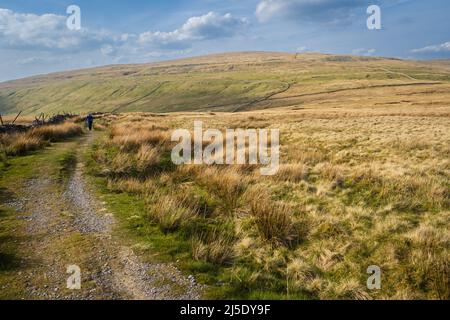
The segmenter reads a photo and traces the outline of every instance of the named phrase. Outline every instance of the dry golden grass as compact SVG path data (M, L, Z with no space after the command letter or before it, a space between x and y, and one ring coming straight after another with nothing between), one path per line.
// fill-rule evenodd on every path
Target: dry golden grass
M304 236L298 225L294 224L293 217L294 210L289 204L275 201L271 198L269 193L263 187L250 187L244 196L243 202L248 206L250 215L253 216L253 220L261 236L272 243L282 245L290 246Z
M234 239L223 235L219 232L213 232L208 234L202 234L193 238L192 241L192 255L195 260L201 260L220 265L229 264L236 256L233 244L234 244Z
M181 201L176 197L168 195L163 195L161 196L155 196L155 201L149 208L149 215L150 219L158 223L161 228L164 232L168 232L177 230L185 225L190 223L199 213L195 211L188 205L183 204L190 199L184 199Z
M22 155L30 151L38 150L49 142L59 141L82 134L82 129L80 126L70 122L56 125L48 125L34 128L28 131L22 133L4 134L0 137L0 144L7 155L12 156Z
M24 134L14 134L7 137L6 136L2 139L5 146L5 153L10 156L22 155L28 152L38 150L47 143L40 138L35 136L31 136Z
M237 205L240 196L246 188L246 180L240 175L238 171L233 168L229 169L219 169L216 167L212 167L204 168L197 166L196 180L201 185L207 188L212 193L219 197L224 203L226 205L230 207L234 207Z
M273 177L279 181L284 181L297 183L307 178L309 173L309 169L306 165L299 163L295 164L285 164L281 165L278 172L278 173Z
M35 137L43 140L54 141L59 141L65 139L82 134L82 129L79 125L69 122L64 123L56 125L48 125L34 128L26 134L30 137Z
M356 100L347 105L350 96L337 93L329 106L325 106L329 97L313 100L303 109L293 107L240 114L225 113L175 114L161 118L156 126L154 118L136 114L114 116L111 137L102 146L119 150L109 159L99 157L107 170L123 172L124 176L111 178L110 184L149 200L149 217L166 232L182 232L189 235L192 259L229 267L226 274L240 281L229 283L249 292L265 291L293 298L304 297L327 299L449 299L450 222L450 107L442 105L435 107L407 103L373 106L375 99L366 106L356 104L360 99L358 90ZM280 129L282 164L277 175L263 178L253 166L209 166L205 165L161 166L170 156L170 129L179 128L192 130L194 120L202 120L208 128L227 129L240 125ZM373 291L366 288L367 267L376 264L382 269L382 289ZM139 159L162 170L144 179L142 174L130 178L130 167L134 168ZM411 95L411 89L400 88L377 95L378 104L392 99L393 95ZM194 226L209 224L214 231L197 230ZM411 99L430 101L422 95L413 95ZM150 180L151 188L143 187Z
M267 200L256 200L251 203L251 213L255 219L255 222L262 236L266 239L275 243L290 245L292 242L296 241L299 236L292 220L291 214L292 210L291 207L285 204L275 204Z
M141 146L137 154L137 169L138 171L143 173L147 172L152 169L155 165L159 164L160 160L160 150L149 145L141 145Z
M145 144L153 146L167 146L170 142L170 132L167 131L167 129L155 127L154 125L146 126L131 126L127 123L128 124L123 124L114 126L111 131L112 142L116 145L120 146L121 150L128 151L138 150L141 146Z

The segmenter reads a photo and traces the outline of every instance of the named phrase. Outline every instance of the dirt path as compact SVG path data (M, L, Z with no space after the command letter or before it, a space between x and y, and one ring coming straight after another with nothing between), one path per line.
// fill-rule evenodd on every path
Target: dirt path
M32 179L26 182L18 199L10 203L19 214L19 218L26 221L27 240L23 245L24 263L27 267L19 275L25 283L26 291L23 298L40 299L137 299L141 300L168 299L185 299L192 300L200 298L201 289L192 276L186 278L174 265L163 263L143 263L139 257L114 234L116 223L113 215L108 212L103 203L94 197L84 177L84 166L81 154L93 141L95 135L89 135L78 142L68 144L66 148L77 148L78 153L68 181L63 183L54 177L45 176L45 172L40 172ZM70 275L66 273L68 265L78 266L81 270L82 290L67 290L67 280Z
M255 105L259 103L267 101L276 96L281 94L285 93L291 89L292 85L291 83L284 83L286 87L276 92L272 93L267 96L257 100L251 101L240 106L233 110L233 112L238 112L243 111L247 108L251 106Z
M420 81L420 80L413 77L407 74L406 73L393 71L386 68L381 68L379 69L387 73L392 74L400 75L410 80L416 81Z
M342 88L316 92L297 94L294 95L278 96L289 91L293 87L294 83L286 83L286 88L262 98L244 103L235 108L232 112L238 112L245 111L247 108L261 103L273 101L287 100L295 98L311 97L331 94L350 91L386 88L397 88L414 86L437 85L443 84L442 82L436 81L431 81L425 82L408 75L404 73L391 71L391 70L381 68L380 70L388 73L400 75L416 82L406 83L383 84L363 86L350 88ZM220 108L222 109L236 104L224 104L222 105L209 106L206 108L200 109L204 112L207 108L210 111Z

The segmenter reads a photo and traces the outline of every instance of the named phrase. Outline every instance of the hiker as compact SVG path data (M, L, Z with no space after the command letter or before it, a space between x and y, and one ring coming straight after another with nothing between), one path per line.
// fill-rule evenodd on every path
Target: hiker
M92 114L89 114L86 119L87 124L90 132L91 131L92 131L93 126L94 118Z

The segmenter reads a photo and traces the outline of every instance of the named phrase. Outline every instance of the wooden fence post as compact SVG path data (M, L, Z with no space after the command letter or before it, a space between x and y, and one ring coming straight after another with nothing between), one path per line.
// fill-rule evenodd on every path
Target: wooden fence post
M21 110L19 113L11 124L14 124L21 114L22 112Z

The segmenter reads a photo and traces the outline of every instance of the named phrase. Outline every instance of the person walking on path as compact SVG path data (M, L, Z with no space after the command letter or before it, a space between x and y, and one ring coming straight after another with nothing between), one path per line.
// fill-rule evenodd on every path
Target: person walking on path
M92 132L93 126L94 118L92 114L89 114L86 119L86 122L88 126L90 132L91 130Z

